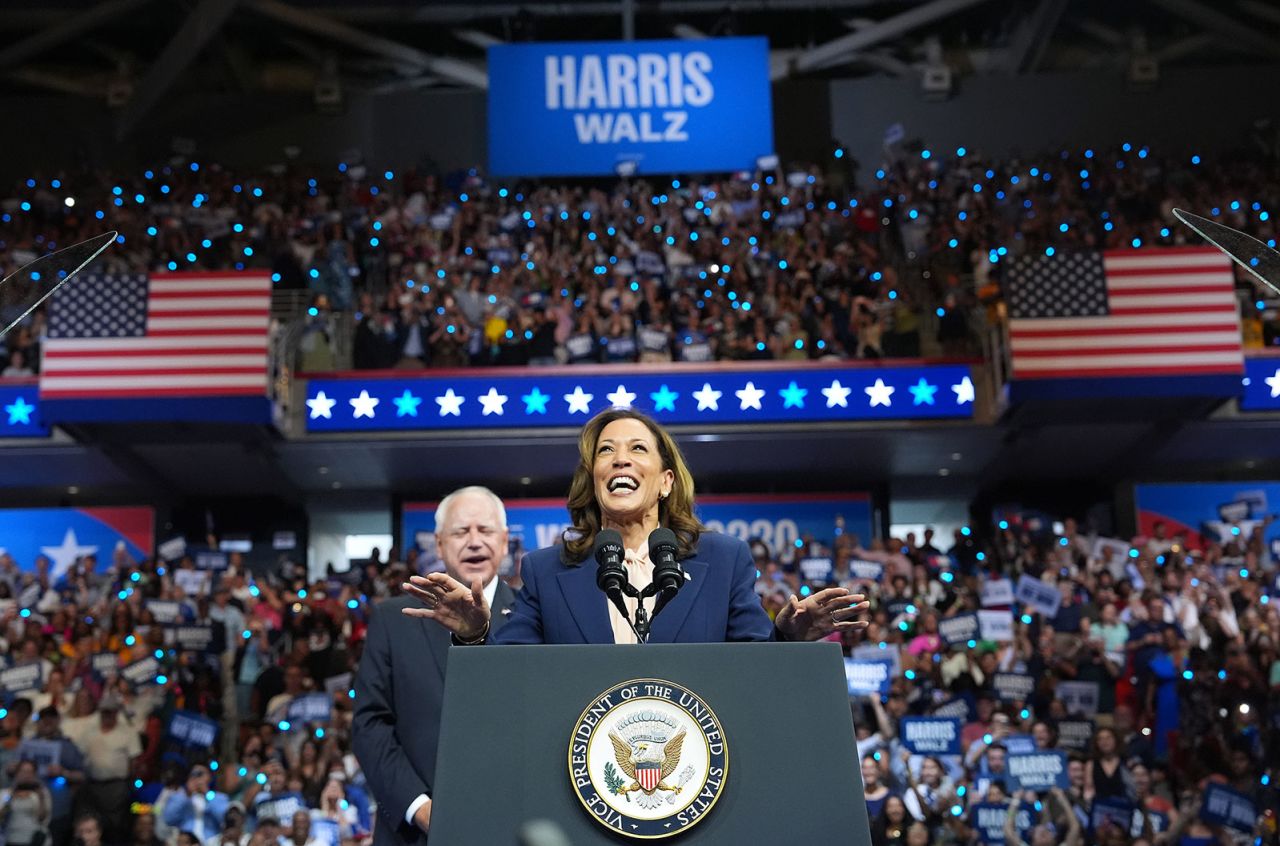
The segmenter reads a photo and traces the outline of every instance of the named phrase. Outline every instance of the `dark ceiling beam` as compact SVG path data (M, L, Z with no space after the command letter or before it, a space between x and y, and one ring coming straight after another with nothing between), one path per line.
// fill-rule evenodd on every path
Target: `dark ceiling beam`
M407 45L367 33L334 19L275 0L246 0L246 7L256 12L293 28L336 41L376 55L384 56L450 81L481 89L488 89L488 79L486 69L459 59L434 56Z
M774 81L789 75L803 73L821 68L826 63L867 49L888 40L904 35L913 30L989 1L985 0L931 0L906 11L801 52L791 61L785 72L773 71Z
M1070 0L1040 0L1038 6L1022 23L1016 31L1009 55L1008 67L1013 73L1022 74L1033 72L1039 67L1047 51L1053 35Z
M1236 19L1196 0L1149 0L1155 5L1175 15L1219 34L1236 44L1248 47L1256 52L1273 57L1280 57L1280 41L1254 27L1240 22Z
M198 57L205 47L221 30L226 21L238 4L240 0L200 0L144 76L117 120L116 133L119 139L126 138L139 122L173 85L185 69Z
M16 65L38 56L135 9L152 0L107 0L81 13L67 17L65 11L59 18L44 29L7 47L0 50L0 69Z

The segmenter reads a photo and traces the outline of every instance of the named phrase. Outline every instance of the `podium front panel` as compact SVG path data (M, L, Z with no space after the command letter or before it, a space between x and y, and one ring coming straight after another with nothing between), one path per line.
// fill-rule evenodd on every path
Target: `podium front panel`
M869 828L841 653L836 643L658 644L654 645L453 647L450 653L434 794L431 839L432 846L505 846L517 843L517 831L526 820L548 819L560 826L573 844L644 842L614 833L589 815L569 775L569 746L580 716L602 693L632 679L661 679L683 687L703 700L719 720L725 739L728 770L714 805L694 824L672 836L657 835L648 842L733 844L763 842L869 844Z

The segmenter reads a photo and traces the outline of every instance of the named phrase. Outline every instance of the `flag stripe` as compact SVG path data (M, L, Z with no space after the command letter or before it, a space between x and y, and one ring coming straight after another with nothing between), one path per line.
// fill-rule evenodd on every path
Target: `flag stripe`
M1235 373L1221 364L1166 366L1154 364L1146 366L1118 367L1067 367L1063 369L1050 369L1022 372L1017 378L1040 379L1151 376L1220 375Z
M142 355L106 357L101 359L84 356L69 358L58 358L46 363L45 372L60 375L67 371L90 372L107 372L126 368L133 372L140 372L145 369L154 370L173 370L178 369L197 373L209 372L228 367L242 370L246 368L262 370L262 354L251 355L219 355L217 365L211 365L208 356L192 355L175 355L153 356Z
M265 395L268 384L267 365L271 282L266 274L184 273L149 276L96 274L69 295L53 300L40 384L42 397L51 399Z
M1069 337L1019 338L1020 355L1035 354L1051 350L1064 351L1098 349L1143 349L1152 350L1168 347L1179 348L1239 345L1239 334L1233 331L1216 331L1201 333L1149 333L1133 338L1117 337L1114 333Z
M1051 256L1015 259L1010 270L1010 345L1015 379L1220 373L1239 374L1243 367L1238 310L1231 261L1218 250L1195 248L1105 252L1061 252Z
M1114 345L1090 348L1068 348L1069 356L1063 355L1064 349L1023 350L1020 354L1020 360L1051 358L1058 362L1076 358L1091 356L1107 356L1116 360L1123 359L1136 359L1140 356L1158 357L1161 361L1166 361L1178 354L1186 353L1190 358L1207 353L1230 352L1239 348L1239 342L1237 338L1234 343L1203 344L1186 345L1170 344L1148 347L1137 350L1130 345Z
M78 376L51 376L47 381L47 386L42 382L42 391L47 390L52 393L70 390L107 389L132 390L171 387L266 387L266 373L242 373L220 374L212 373L196 374L189 371L171 373L118 376L104 376L97 373Z
M1170 353L1150 353L1144 352L1119 354L1112 352L1106 358L1105 364L1116 367L1139 367L1150 364L1171 365L1183 364L1190 365L1229 364L1240 359L1238 352L1212 352L1190 351ZM1067 369L1077 367L1098 367L1104 363L1089 355L1067 354L1044 359L1030 358L1023 361L1022 366L1027 370L1050 369Z

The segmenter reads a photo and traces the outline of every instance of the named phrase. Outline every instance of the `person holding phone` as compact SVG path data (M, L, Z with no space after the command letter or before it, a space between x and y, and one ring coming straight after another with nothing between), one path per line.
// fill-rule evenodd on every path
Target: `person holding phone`
M2 824L6 846L43 846L49 841L49 827L52 811L52 800L48 790L39 778L36 764L30 760L21 760L15 770L10 790L4 792L7 796L0 795L0 824Z

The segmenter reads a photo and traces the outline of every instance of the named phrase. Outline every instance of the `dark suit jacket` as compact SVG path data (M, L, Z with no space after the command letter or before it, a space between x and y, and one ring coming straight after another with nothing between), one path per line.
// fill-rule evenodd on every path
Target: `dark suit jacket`
M757 568L746 543L719 533L703 533L694 554L680 562L689 578L674 598L652 622L650 643L711 643L733 641L766 641L774 639L774 627L754 590ZM597 565L593 559L579 564L562 560L560 546L530 552L523 560L521 575L524 584L506 626L491 636L489 642L499 644L602 644L614 642L605 596L596 584ZM652 599L645 606L652 610Z
M400 609L418 606L417 600L403 596L385 600L376 606L356 676L353 724L353 748L378 807L374 846L422 846L427 840L419 829L406 823L403 815L420 794L432 795L446 669L451 640L449 632L436 622L403 616ZM495 597L491 630L499 633L505 625L515 594L500 580Z

